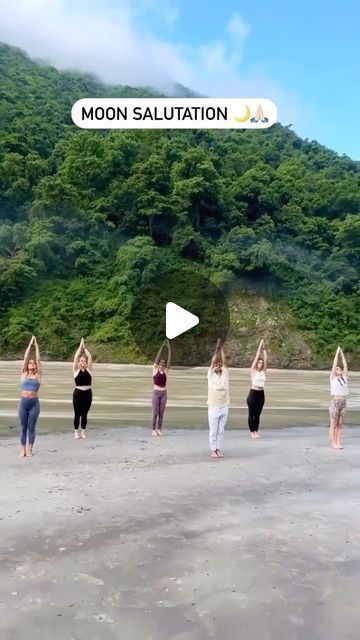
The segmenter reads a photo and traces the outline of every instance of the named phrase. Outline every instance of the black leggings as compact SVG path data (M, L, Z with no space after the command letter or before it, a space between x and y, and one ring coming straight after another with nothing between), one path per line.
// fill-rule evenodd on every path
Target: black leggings
M74 429L78 429L81 419L81 428L85 430L87 423L87 416L91 406L92 400L92 390L82 390L75 387L73 395L74 419Z
M265 397L264 390L258 390L250 389L247 399L248 411L249 411L248 418L248 425L251 432L257 432L259 427L260 420L260 416L265 402Z

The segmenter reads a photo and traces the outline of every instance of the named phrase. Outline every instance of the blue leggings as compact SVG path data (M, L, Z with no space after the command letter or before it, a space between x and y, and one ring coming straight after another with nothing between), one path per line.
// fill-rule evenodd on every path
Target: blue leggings
M20 422L20 441L22 446L26 446L27 436L28 433L28 439L29 445L33 445L35 441L35 435L36 423L40 413L40 403L38 398L31 398L21 397L18 410L18 414Z

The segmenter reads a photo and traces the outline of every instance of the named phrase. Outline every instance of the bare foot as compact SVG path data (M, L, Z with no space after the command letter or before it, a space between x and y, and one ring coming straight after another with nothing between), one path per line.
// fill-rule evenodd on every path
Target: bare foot
M32 451L28 450L26 454L26 457L33 457L33 455Z
M261 436L256 432L255 435L256 439L260 439Z
M218 458L224 458L224 456L220 450L216 450L216 455L217 453Z
M256 436L254 432L251 432L251 436L250 434L251 439L256 439Z
M22 458L26 457L26 453L25 450L22 450L19 455L20 458Z
M218 458L218 456L216 452L217 451L212 451L211 453L211 457L214 458Z
M84 439L88 438L87 437L86 434L84 430L82 430L81 438Z
M332 444L332 448L336 449L340 449L341 447L340 446L336 444Z
M153 430L152 432L152 436L155 437L157 436L157 434L156 430Z
M78 431L75 431L74 435L74 439L79 439L80 437L78 433Z
M157 433L158 436L162 436L163 434L161 430L158 430Z

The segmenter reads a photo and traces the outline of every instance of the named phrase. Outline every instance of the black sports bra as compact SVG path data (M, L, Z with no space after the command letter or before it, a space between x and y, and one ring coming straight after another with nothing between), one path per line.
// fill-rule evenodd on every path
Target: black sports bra
M76 387L77 386L91 386L92 381L92 377L89 371L88 370L84 370L84 371L80 370L76 377L74 379Z

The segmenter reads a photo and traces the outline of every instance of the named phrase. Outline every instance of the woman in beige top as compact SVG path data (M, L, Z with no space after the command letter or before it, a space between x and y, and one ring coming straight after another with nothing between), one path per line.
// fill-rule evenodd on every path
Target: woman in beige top
M223 458L221 451L221 445L228 416L230 400L229 395L229 375L224 351L221 345L221 341L219 338L215 350L207 376L208 380L208 403L209 440L212 458Z
M261 340L250 370L251 384L251 388L247 397L248 413L248 424L252 440L260 438L258 432L261 414L265 401L264 386L265 386L267 362L267 352L264 344L264 340Z

